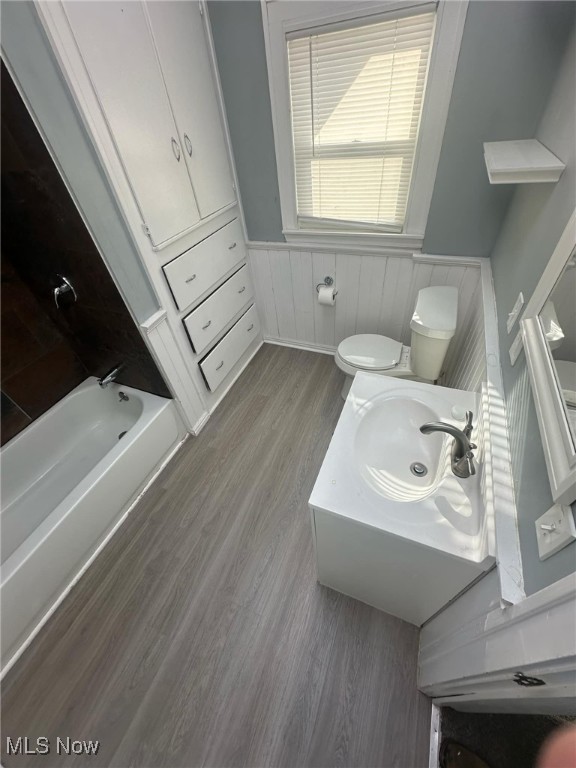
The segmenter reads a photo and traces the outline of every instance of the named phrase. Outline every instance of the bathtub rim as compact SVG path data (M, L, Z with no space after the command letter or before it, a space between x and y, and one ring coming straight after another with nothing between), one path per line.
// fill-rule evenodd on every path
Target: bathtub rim
M89 471L53 509L49 511L41 522L11 553L0 565L0 589L25 562L33 555L43 542L84 497L98 481L107 467L121 457L134 443L146 428L166 410L175 401L119 384L114 383L109 385L116 392L123 391L140 400L142 407L141 412L122 440L117 442ZM9 442L13 444L18 438L30 437L31 430L35 427L42 427L49 418L64 408L67 400L97 385L98 379L89 377L80 384ZM0 451L0 466L3 452L9 447L7 442ZM0 526L2 514L0 509Z

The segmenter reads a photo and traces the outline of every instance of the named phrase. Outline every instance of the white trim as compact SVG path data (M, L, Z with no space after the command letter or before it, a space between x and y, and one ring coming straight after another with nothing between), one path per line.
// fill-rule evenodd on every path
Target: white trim
M490 469L485 473L484 502L493 520L501 598L507 603L514 604L524 599L525 595L520 545L512 474L508 432L503 426L506 422L506 409L500 361L497 313L490 261L483 258L480 262L481 275L486 357L486 381L482 390L485 458L485 467Z
M483 702L504 698L511 701L522 701L521 707L527 711L525 699L534 699L533 712L541 706L550 708L550 704L539 704L538 699L562 698L576 671L575 641L576 637L576 574L571 574L513 606L498 606L498 583L495 575L488 575L424 627L421 633L419 663L419 689L439 702L458 707L460 703L474 703L479 710ZM513 683L512 676L517 671L543 677L548 685L537 688L525 689ZM507 711L515 711L512 702Z
M445 255L438 255L419 253L414 253L413 258L414 262L442 265L465 267L481 267L483 263L490 263L488 258L478 257L468 257Z
M158 244L154 244L150 239L150 246L152 251L160 253L171 245L180 241L187 235L192 235L197 232L199 228L209 224L223 215L237 207L237 202L236 200L203 218L193 225L172 236L167 238Z
M482 257L467 257L451 255L439 255L422 253L418 250L410 252L406 250L388 249L381 246L369 247L364 246L352 247L340 241L332 245L303 242L292 243L268 241L249 241L245 242L248 250L262 250L273 251L282 250L300 252L324 252L350 254L391 256L395 258L410 258L415 262L436 265L479 268L484 264L490 264L490 259Z
M407 238L402 245L394 247L381 244L364 244L355 237L350 240L334 239L333 243L328 241L316 242L301 241L297 238L294 242L252 241L247 241L247 248L254 250L283 250L292 251L341 253L362 255L391 256L398 258L412 258L419 241L417 238ZM459 257L453 257L456 263L460 264Z
M140 491L128 506L91 555L65 587L27 637L0 671L0 681L4 677L28 647L73 588L92 564L146 493L151 486L187 440L189 435L185 435L178 443L161 461L154 470Z
M268 336L263 337L265 343L266 343L313 352L326 354L334 356L337 348L336 346L319 345L308 343L303 343L298 341L276 337Z
M140 324L142 331L147 335L151 333L155 328L163 322L167 320L167 314L166 310L160 309Z
M293 229L282 229L288 244L299 244L309 250L318 250L319 247L344 249L348 251L353 250L385 255L393 251L404 250L410 254L416 250L421 250L423 243L423 235L391 234L362 233L301 230Z
M431 720L429 746L429 759L428 768L439 768L439 749L441 741L441 728L440 707L433 702L431 709Z
M294 177L285 36L287 31L309 28L322 24L381 14L402 7L414 6L420 3L390 3L382 2L341 4L346 9L335 15L334 6L327 2L314 4L314 10L310 11L307 3L274 3L261 0L266 54L278 175L283 230L287 240L304 239L315 244L341 242L345 235L299 230L297 224L295 181ZM419 136L414 160L404 235L421 241L419 246L404 246L397 235L385 233L372 235L381 247L419 249L426 226L438 165L467 10L468 0L453 2L439 0L434 39L429 68ZM353 247L359 247L358 236L349 235L348 243Z
M188 431L196 435L199 430L197 425L205 423L208 416L204 400L201 396L195 382L190 375L174 336L166 310L162 310L153 315L141 324L140 328L159 368L174 396L175 401Z
M555 368L539 318L539 314L563 271L576 246L576 209L572 214L561 236L546 268L523 313L520 324L527 364L553 499L560 504L569 504L576 499L576 445L569 426L565 407Z

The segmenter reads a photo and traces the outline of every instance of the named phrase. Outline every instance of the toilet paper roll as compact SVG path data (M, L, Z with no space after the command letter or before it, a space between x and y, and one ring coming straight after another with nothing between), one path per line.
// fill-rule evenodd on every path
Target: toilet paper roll
M318 293L318 300L319 304L327 306L333 306L335 303L335 290L334 286L320 286Z

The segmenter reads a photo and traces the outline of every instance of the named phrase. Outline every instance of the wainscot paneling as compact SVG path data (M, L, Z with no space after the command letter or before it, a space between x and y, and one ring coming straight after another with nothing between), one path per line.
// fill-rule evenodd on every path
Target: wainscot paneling
M261 315L265 340L330 352L346 337L358 333L379 333L410 344L410 322L419 289L434 285L453 285L459 288L458 328L449 350L441 383L449 387L478 391L485 372L485 352L480 274L479 265L470 260L463 260L461 265L456 258L399 255L395 256L301 250L297 248L275 247L258 246L249 249L249 259L254 281L257 304ZM334 307L321 306L317 300L316 286L324 281L325 276L333 276L338 293Z

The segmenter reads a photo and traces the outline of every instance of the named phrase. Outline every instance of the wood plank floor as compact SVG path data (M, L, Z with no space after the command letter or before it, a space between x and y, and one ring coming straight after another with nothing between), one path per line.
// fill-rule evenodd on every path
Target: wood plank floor
M3 682L3 765L146 767L247 766L290 768L332 766L419 768L427 765L430 704L416 689L418 629L317 584L307 501L341 409L341 376L330 356L264 345L197 439L190 438ZM55 755L22 758L6 755L6 736L51 737L100 740L99 753L90 757Z

